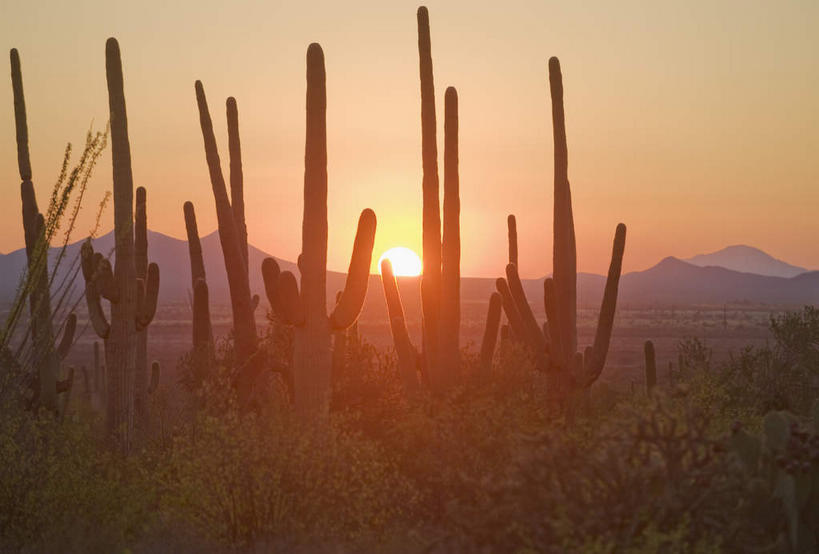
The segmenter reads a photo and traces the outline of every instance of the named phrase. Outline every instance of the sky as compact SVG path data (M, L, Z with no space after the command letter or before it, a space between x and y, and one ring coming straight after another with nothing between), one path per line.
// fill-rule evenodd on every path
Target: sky
M579 270L605 273L616 223L628 225L624 271L646 269L667 255L686 257L739 243L755 246L798 266L819 269L819 1L708 1L620 0L497 2L452 0L429 2L441 154L444 90L451 84L459 91L462 276L498 276L506 261L506 215L517 214L522 277L537 277L552 271L552 143L547 60L559 56L564 78L570 178L573 195ZM421 253L421 158L416 3L392 0L303 2L197 0L182 1L0 0L0 47L20 51L27 105L34 181L41 205L55 182L67 141L80 146L89 127L102 128L108 117L104 64L105 38L116 36L122 52L135 184L147 187L149 228L184 239L183 201L193 200L203 236L217 226L196 108L194 80L204 81L226 172L227 146L224 99L235 95L239 107L249 242L278 257L294 260L300 251L304 141L305 54L309 42L322 44L327 66L329 179L329 270L347 270L359 211L372 207L379 219L373 260L389 247L404 246ZM0 88L0 207L0 253L23 246L9 65ZM78 229L91 229L97 203L111 187L110 154L107 150L91 182ZM112 209L103 215L103 231L112 228Z

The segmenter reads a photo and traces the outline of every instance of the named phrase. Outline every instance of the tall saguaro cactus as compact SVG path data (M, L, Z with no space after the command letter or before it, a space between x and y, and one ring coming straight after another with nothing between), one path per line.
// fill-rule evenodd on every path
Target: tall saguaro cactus
M271 306L283 322L295 326L294 341L293 383L297 411L309 420L326 415L329 408L331 368L330 331L350 328L359 316L366 293L376 227L375 213L369 209L363 210L360 216L345 287L333 311L328 318L326 302L326 270L328 229L327 212L326 80L323 51L317 43L309 45L307 53L306 129L304 187L304 205L302 229L302 254L299 258L301 281L300 291L292 272L280 272L274 258L265 258L262 267L265 289Z
M133 438L136 385L138 333L150 324L156 311L159 282L159 267L154 263L148 264L145 277L138 279L135 239L134 193L121 58L118 42L110 37L106 44L106 72L108 88L112 151L114 211L115 264L112 272L110 264L100 253L94 253L90 239L82 246L82 269L86 284L86 300L92 325L104 343L105 349L107 397L106 428L124 454L129 452ZM101 297L110 301L110 323L101 308ZM141 211L138 219L144 217L144 202Z
M612 332L627 229L621 222L616 228L611 259L594 342L581 353L577 349L576 283L577 277L575 236L570 187L568 177L568 154L563 103L563 87L561 70L557 58L550 58L549 63L550 88L552 103L554 149L554 210L553 277L544 280L544 303L547 319L545 329L538 324L524 294L517 267L516 228L514 218L509 216L510 262L506 269L506 279L498 279L497 284L513 334L527 344L539 368L559 377L554 382L560 389L587 388L598 379L604 367ZM513 257L513 239L515 244Z
M458 92L452 87L447 88L445 95L445 125L443 232L442 236L436 134L436 118L429 18L428 9L422 6L417 13L419 60L421 91L423 220L422 224L423 268L421 279L421 294L423 318L423 368L429 384L433 391L445 390L454 382L460 364L459 341L460 319L460 209L458 155ZM382 282L388 302L401 300L399 295L392 295L390 277L385 278L382 270ZM410 351L396 343L398 353ZM390 313L399 313L395 306ZM401 365L410 365L408 360Z
M70 383L58 381L61 361L67 354L72 344L76 327L76 317L73 313L68 316L59 348L55 346L52 324L53 317L49 286L48 257L49 244L43 216L38 207L33 183L28 140L27 118L20 60L18 51L12 48L10 56L19 173L22 181L20 186L22 205L22 213L28 272L25 290L29 298L34 360L33 365L36 370L35 388L33 405L41 406L52 412L58 411L57 392L70 390Z
M195 88L206 157L216 208L219 234L227 275L232 308L234 341L238 371L237 384L240 403L245 406L249 403L259 370L254 355L257 351L258 341L254 312L255 302L251 294L247 269L246 232L244 217L244 206L242 197L243 179L241 172L241 152L238 133L238 116L235 99L229 97L227 104L230 164L233 205L229 199L206 97L201 81L196 81Z

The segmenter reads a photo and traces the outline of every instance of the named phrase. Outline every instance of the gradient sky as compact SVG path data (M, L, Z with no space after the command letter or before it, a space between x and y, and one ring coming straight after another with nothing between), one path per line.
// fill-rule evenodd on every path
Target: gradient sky
M457 86L460 99L460 131L462 274L492 276L501 273L506 257L506 214L518 215L521 273L531 278L551 271L552 147L547 70L548 56L557 55L563 67L569 152L580 270L605 273L616 222L628 224L625 270L644 269L668 254L685 257L739 243L751 244L799 266L819 267L819 1L564 1L429 1L440 128L445 86ZM117 36L122 50L135 184L147 186L149 227L170 235L184 238L183 201L194 200L202 235L215 229L215 212L198 122L193 83L200 78L205 85L226 170L225 97L237 97L244 158L245 192L250 242L282 258L295 259L300 251L304 125L305 55L308 43L318 41L325 51L328 85L330 269L346 270L359 210L371 206L379 219L374 259L390 246L406 246L420 252L421 198L420 104L415 2L131 1L0 1L0 47L20 50L28 111L35 185L42 204L56 177L66 141L80 145L92 120L100 128L108 118L103 49L107 36ZM8 58L0 88L0 202L7 214L0 221L0 252L18 249L23 243ZM95 204L111 186L110 156L107 152L90 187L79 230L91 228ZM104 218L106 232L114 219L110 209Z

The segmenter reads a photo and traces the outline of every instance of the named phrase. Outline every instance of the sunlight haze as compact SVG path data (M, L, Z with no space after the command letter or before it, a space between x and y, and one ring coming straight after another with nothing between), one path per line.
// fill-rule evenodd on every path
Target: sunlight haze
M506 261L506 215L517 215L522 277L537 277L552 271L552 139L546 64L550 55L559 56L564 74L569 160L580 271L606 272L616 223L627 223L629 240L623 271L647 268L668 255L687 257L735 244L749 244L796 265L819 269L819 247L805 237L819 237L819 95L819 1L649 2L507 2L429 2L439 130L439 154L443 151L443 94L448 84L458 88L460 104L460 161L462 276L499 276ZM0 97L0 171L6 183L0 196L8 214L0 221L0 251L6 253L23 246L8 51L14 47L20 52L28 113L31 154L38 197L45 198L57 176L66 142L81 143L90 124L102 129L108 116L104 63L105 38L117 36L122 52L135 184L148 188L148 227L178 238L185 237L182 202L193 200L203 236L217 227L194 96L194 80L203 80L226 169L227 147L224 100L232 94L238 101L244 167L249 243L278 257L294 261L300 252L304 147L305 52L310 41L320 42L326 55L328 107L329 235L328 269L346 271L360 210L372 207L379 218L374 252L399 244L421 252L421 142L415 2L108 2L86 1L52 3L0 1L0 41L6 55ZM110 149L96 170L78 226L82 233L93 225L96 204L111 187ZM109 206L102 232L109 232L112 219Z

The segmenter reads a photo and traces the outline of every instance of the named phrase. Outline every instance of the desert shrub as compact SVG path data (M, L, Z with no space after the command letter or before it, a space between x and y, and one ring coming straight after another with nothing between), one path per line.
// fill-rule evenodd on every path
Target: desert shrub
M153 489L139 469L139 460L127 461L117 458L99 443L87 423L60 422L47 413L33 414L20 411L18 406L5 406L0 417L0 552L111 552L122 548L139 535L150 521Z
M156 464L162 497L161 504L166 524L188 530L189 534L227 546L241 548L293 547L313 542L325 544L359 544L379 540L413 507L414 493L410 483L401 476L382 448L375 443L343 429L337 422L315 426L302 424L284 410L262 414L239 414L230 387L206 388L204 408L190 427L177 435L171 447Z

